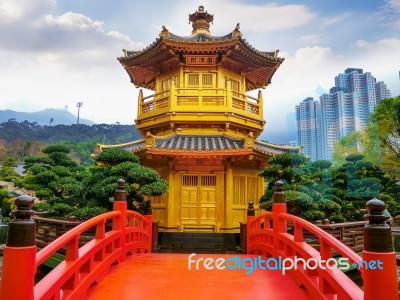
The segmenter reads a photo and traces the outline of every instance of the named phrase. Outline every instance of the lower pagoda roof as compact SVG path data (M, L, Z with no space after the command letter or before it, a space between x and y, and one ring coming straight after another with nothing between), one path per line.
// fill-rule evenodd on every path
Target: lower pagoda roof
M113 145L98 145L100 151L112 148L120 148L137 153L146 150L147 153L167 155L216 155L220 156L243 155L257 153L263 156L272 156L289 152L300 153L300 147L293 147L281 146L256 140L251 136L240 138L229 137L223 134L217 135L205 135L176 134L161 137L148 134L145 139L137 140L129 143Z

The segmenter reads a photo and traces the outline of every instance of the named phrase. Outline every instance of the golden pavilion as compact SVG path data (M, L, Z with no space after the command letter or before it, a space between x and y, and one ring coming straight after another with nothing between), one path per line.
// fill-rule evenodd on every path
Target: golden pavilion
M124 51L124 56L118 59L127 72L132 82L139 91L136 125L144 139L120 145L99 145L99 150L116 147L122 147L135 153L140 159L142 164L157 171L170 185L169 191L161 197L152 197L153 219L159 222L160 230L187 231L235 232L246 219L247 202L253 201L258 210L258 201L264 193L264 179L257 175L267 164L268 159L275 155L300 149L275 145L256 140L264 128L262 88L266 87L284 59L277 56L279 51L263 52L255 49L243 39L239 24L226 36L212 36L209 29L214 17L201 7L188 17L193 29L190 36L179 36L171 33L164 25L158 39L142 51ZM253 97L245 93L258 89L258 97ZM142 88L151 93L145 97Z

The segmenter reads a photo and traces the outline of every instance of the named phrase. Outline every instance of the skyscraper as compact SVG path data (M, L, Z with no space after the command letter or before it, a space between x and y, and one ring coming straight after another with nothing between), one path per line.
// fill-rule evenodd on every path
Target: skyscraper
M303 146L302 154L314 160L321 159L322 152L321 137L321 125L320 123L321 119L320 115L321 111L319 102L314 100L311 96L302 101L299 105L296 105L297 140L299 145Z
M335 142L353 132L363 130L369 120L369 116L375 107L382 99L391 97L390 91L382 81L376 82L376 79L369 72L363 73L363 69L349 68L335 77L335 87L331 88L329 93L321 95L319 101L315 101L309 97L296 106L297 136L298 140L298 144L303 146L303 154L310 157L312 161L321 159L332 160Z

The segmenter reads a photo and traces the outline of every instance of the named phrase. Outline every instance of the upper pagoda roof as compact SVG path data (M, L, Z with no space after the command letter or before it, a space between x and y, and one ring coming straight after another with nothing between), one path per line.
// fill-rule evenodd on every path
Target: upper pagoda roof
M189 19L193 24L192 36L181 36L171 33L164 25L159 36L154 42L144 49L139 51L134 51L124 50L124 56L117 58L126 69L131 78L132 82L138 87L143 87L154 91L155 77L164 70L170 70L185 62L186 56L191 55L206 55L215 56L217 63L237 73L245 74L246 78L246 90L250 90L266 87L270 82L273 75L284 59L277 56L279 50L266 52L257 50L252 46L243 38L238 23L232 32L222 36L215 36L211 35L208 29L209 23L213 20L213 16L204 11L201 6L195 14L189 15Z
M167 136L153 136L149 133L146 138L123 144L111 145L104 145L98 144L100 151L111 148L120 148L137 153L144 151L148 153L173 156L223 156L242 155L257 154L264 157L269 157L287 152L297 153L301 153L301 148L276 145L256 140L251 136L244 138L236 138L227 136L223 134L214 135L214 134L189 135L181 134L174 134Z

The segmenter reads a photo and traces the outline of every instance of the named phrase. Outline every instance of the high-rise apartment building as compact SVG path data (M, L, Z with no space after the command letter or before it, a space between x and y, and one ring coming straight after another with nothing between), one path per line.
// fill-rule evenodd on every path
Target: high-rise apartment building
M302 153L306 156L311 158L315 158L314 160L321 159L321 155L322 155L320 142L321 140L321 125L320 123L321 119L320 115L321 111L319 102L314 100L311 96L302 101L299 105L296 105L296 110L297 134L297 139L298 145L303 146Z
M369 72L363 73L363 69L349 68L335 77L335 87L331 88L329 93L321 95L319 101L315 101L310 97L306 99L296 106L297 136L298 144L303 146L303 154L310 157L312 161L321 159L332 160L335 142L353 132L363 130L369 120L369 116L376 105L383 99L392 97L390 91L382 81L376 82L376 79Z

